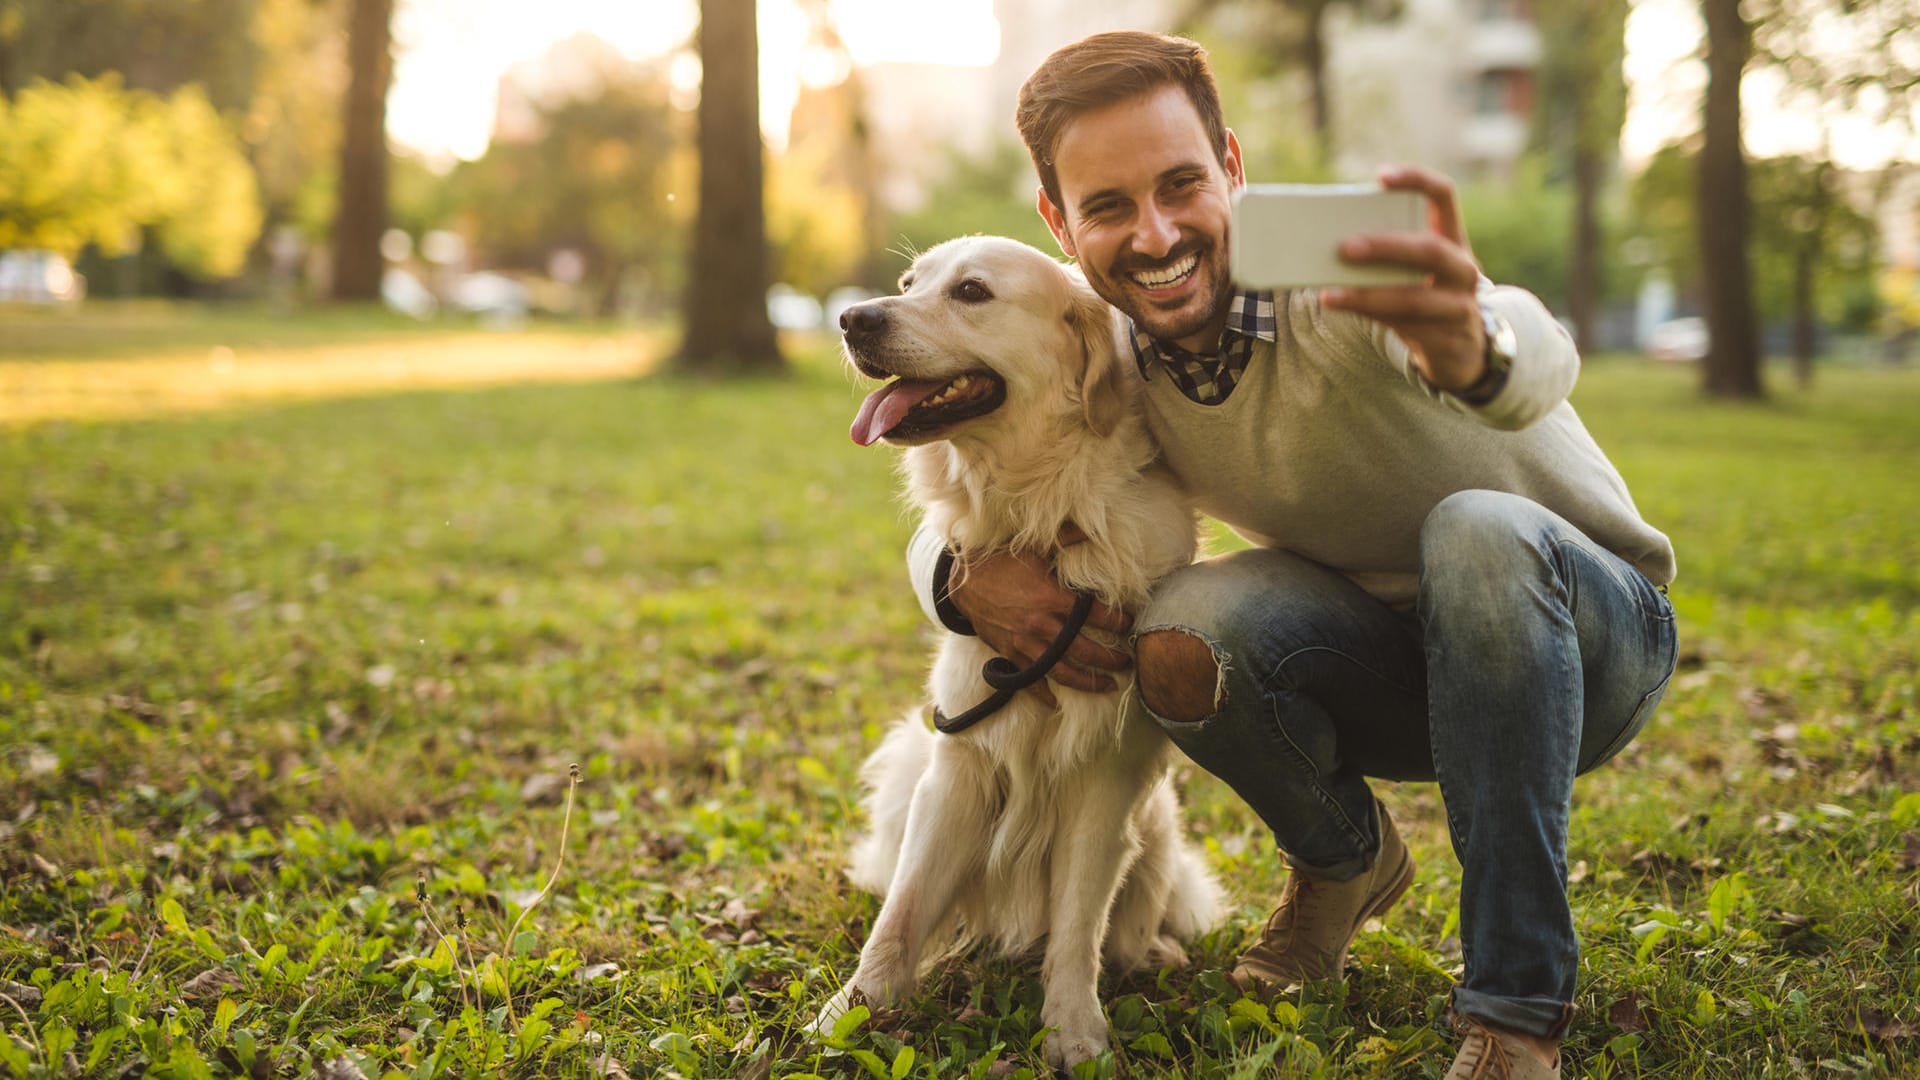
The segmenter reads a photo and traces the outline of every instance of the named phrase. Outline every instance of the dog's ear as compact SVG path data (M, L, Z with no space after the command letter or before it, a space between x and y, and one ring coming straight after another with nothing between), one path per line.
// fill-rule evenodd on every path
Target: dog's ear
M1088 425L1098 436L1105 437L1118 427L1126 405L1121 381L1123 374L1115 340L1112 309L1081 280L1074 279L1073 298L1066 317L1081 347L1083 362L1080 382L1081 404Z

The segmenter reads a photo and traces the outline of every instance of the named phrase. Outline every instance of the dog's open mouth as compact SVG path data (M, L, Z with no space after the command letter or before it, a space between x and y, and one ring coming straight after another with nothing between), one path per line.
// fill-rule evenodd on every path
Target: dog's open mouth
M948 381L897 379L877 389L862 402L849 434L857 445L867 446L883 438L911 438L926 435L956 423L991 413L1005 402L1005 384L993 374L977 371L960 375Z

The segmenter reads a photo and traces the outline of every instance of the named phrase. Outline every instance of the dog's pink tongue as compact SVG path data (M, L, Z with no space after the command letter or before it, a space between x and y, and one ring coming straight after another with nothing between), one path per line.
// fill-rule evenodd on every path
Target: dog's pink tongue
M879 440L890 430L917 404L943 387L943 381L899 379L872 392L863 401L850 429L851 439L860 446L867 446Z

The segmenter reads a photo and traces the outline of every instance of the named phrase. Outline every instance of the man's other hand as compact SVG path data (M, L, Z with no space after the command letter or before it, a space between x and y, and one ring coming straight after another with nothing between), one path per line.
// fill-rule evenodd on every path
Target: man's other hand
M970 620L978 636L997 653L1024 670L1049 647L1063 629L1076 599L1074 593L1058 584L1049 555L1030 552L1004 552L970 563L964 571L956 567L950 597L955 607ZM1058 705L1047 684L1049 680L1083 691L1097 692L1117 689L1118 683L1108 672L1122 672L1132 664L1128 654L1093 640L1083 632L1075 637L1062 661L1041 681L1028 688L1050 705ZM1097 601L1091 608L1086 624L1120 636L1131 628L1130 615ZM1062 533L1058 545L1063 548L1086 539L1077 527L1069 523Z
M1326 307L1354 312L1384 322L1407 345L1418 373L1430 384L1443 391L1457 391L1473 385L1486 373L1486 337L1477 299L1479 268L1470 250L1452 182L1443 175L1416 166L1385 169L1378 176L1385 189L1420 191L1429 204L1429 231L1422 233L1387 233L1356 236L1341 243L1340 254L1349 264L1401 266L1425 272L1428 281L1417 285L1358 287L1321 290L1320 299Z

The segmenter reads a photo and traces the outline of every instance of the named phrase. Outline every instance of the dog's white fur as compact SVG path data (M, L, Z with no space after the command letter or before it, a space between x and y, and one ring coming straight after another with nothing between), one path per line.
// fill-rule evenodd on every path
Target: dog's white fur
M1060 1068L1105 1051L1109 1033L1096 991L1101 957L1116 971L1187 962L1180 942L1213 925L1220 914L1220 891L1203 859L1182 836L1167 740L1149 721L1126 721L1121 692L1084 693L1053 683L1058 710L1025 692L996 714L955 737L933 733L918 710L897 723L863 767L870 831L854 849L851 878L885 899L854 974L816 1021L825 1030L858 999L885 1006L909 996L921 965L954 946L983 941L1010 955L1043 943L1045 1056ZM1029 246L1001 238L971 237L940 244L917 258L898 296L878 300L889 328L864 365L911 378L944 378L985 368L1004 381L1007 400L998 410L939 432L905 452L904 469L911 500L965 558L1008 549L1050 550L1065 523L1076 523L1088 539L1057 552L1057 577L1113 606L1137 611L1155 579L1191 561L1195 550L1194 512L1156 460L1123 370L1115 316L1076 273ZM977 638L946 634L928 680L931 702L952 717L991 693L979 673L993 652ZM953 290L968 279L991 291L992 300L966 303Z

